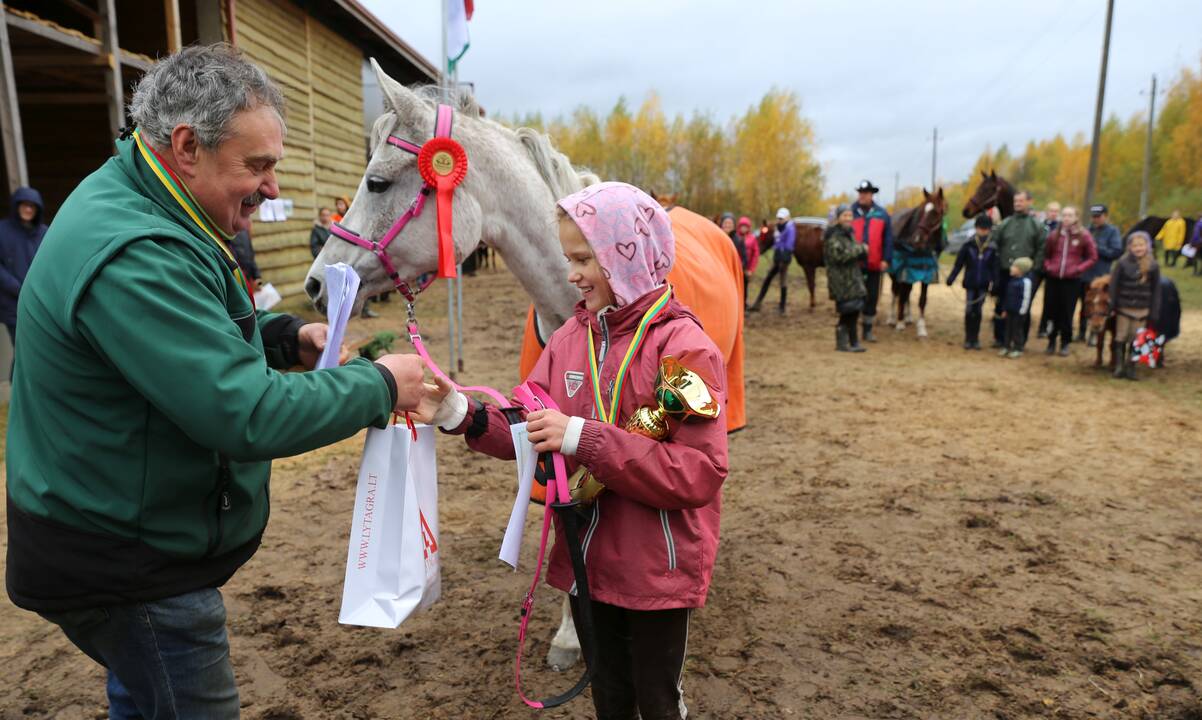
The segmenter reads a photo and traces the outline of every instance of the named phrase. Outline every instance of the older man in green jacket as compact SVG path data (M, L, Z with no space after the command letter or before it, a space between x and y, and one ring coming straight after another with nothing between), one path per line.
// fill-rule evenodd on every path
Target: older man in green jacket
M385 426L394 410L414 408L426 392L421 361L414 356L389 356L374 364L360 358L334 369L286 374L278 370L299 364L311 369L324 346L328 328L285 315L256 312L248 280L230 252L229 242L264 198L277 197L276 167L283 153L284 100L263 71L226 46L192 47L161 61L140 81L129 109L138 129L118 140L115 155L79 185L56 215L25 283L19 310L23 341L17 346L7 446L8 593L13 602L58 624L73 643L109 670L110 717L237 718L239 703L230 662L220 587L257 549L268 518L270 461L345 439L368 426Z
M991 236L998 249L1001 275L995 285L997 292L993 325L995 341L993 347L1002 348L1005 337L1005 321L999 317L1004 307L1004 294L1011 265L1018 258L1024 257L1033 259L1033 273L1039 274L1043 265L1047 232L1044 224L1029 212L1031 201L1029 193L1021 190L1015 193L1014 202L1015 212L995 227ZM1023 328L1024 338L1029 335L1030 320L1028 315Z

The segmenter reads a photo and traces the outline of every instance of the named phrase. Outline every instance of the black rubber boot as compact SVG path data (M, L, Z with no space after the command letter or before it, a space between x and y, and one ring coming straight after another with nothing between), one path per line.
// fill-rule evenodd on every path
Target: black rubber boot
M1124 378L1133 381L1138 381L1137 368L1138 363L1131 359L1132 345L1126 345L1123 347L1124 355Z
M877 342L877 339L873 333L873 319L870 317L866 317L862 323L863 337L864 341L873 343Z
M846 326L840 323L836 328L836 351L841 352L851 352L851 348L849 342L849 334Z
M778 314L783 316L786 312L787 300L787 286L782 284L780 292L780 301L778 310Z
M1126 357L1123 351L1125 346L1116 341L1112 341L1111 346L1113 352L1116 359L1115 366L1112 376L1115 379L1122 379L1125 374Z
M861 353L866 352L867 349L860 344L857 334L857 330L855 322L853 321L846 326L849 339L850 352L857 353Z

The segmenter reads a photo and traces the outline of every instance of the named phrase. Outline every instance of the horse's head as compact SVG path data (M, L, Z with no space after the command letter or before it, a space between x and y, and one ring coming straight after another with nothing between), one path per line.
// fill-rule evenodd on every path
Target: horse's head
M947 205L942 188L938 188L935 194L929 193L923 188L924 202L921 208L917 231L921 239L930 247L934 246L935 237L941 230L944 217L947 209Z
M1109 288L1110 278L1107 274L1093 280L1086 289L1084 308L1088 316L1088 326L1091 332L1100 334L1110 313L1110 297Z
M381 240L394 224L413 205L423 187L416 155L388 142L389 136L419 146L434 136L438 101L436 88L408 89L388 76L372 61L383 94L385 111L374 123L371 135L371 156L350 208L339 225L368 242ZM472 163L482 158L480 132L472 103L466 99L458 101L451 136L464 147L468 160L468 175L455 190L453 200L453 239L457 259L463 259L478 247L482 232L482 212L476 194L482 185L474 177ZM325 307L324 265L344 262L353 267L362 280L357 305L365 298L394 288L380 259L367 249L332 234L309 270L305 285L307 295L321 311ZM438 257L435 195L431 190L422 213L410 220L387 247L388 256L402 279L412 284L417 278L436 269Z
M972 218L985 211L998 205L1003 200L1003 196L1010 187L1007 181L997 175L992 169L988 175L981 171L982 182L964 206L962 213L964 218Z

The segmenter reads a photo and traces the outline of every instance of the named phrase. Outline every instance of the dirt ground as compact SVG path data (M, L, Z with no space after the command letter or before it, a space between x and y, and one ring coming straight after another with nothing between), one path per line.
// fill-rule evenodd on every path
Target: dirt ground
M731 474L725 487L722 541L709 605L695 615L684 685L693 718L1202 718L1202 451L1202 310L1188 311L1168 368L1137 384L1108 380L1079 347L1071 358L1045 358L1038 350L1017 361L960 350L961 290L932 289L929 341L886 328L867 355L833 353L833 315L822 288L817 312L806 312L800 271L794 271L791 313L752 315L747 329L749 429L731 437ZM439 437L443 600L394 631L347 627L336 622L361 436L317 452L275 463L272 517L261 551L225 588L233 657L246 718L530 718L511 686L518 609L529 574L506 571L495 558L512 498L512 466L468 453L459 439ZM0 685L0 718L103 718L103 672L71 647L53 626L6 603L0 604L0 659L10 680ZM508 273L485 271L465 283L467 378L505 388L513 385L525 302ZM536 610L529 657L541 660L557 619L558 597L545 589ZM420 309L432 349L444 356L446 336L441 288ZM573 679L541 670L527 677L533 693L548 694ZM581 698L546 718L591 718L591 703ZM396 301L365 329L397 328L402 307Z

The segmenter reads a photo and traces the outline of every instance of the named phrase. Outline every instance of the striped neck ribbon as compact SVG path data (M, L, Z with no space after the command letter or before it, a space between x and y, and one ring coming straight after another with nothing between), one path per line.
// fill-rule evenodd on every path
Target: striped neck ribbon
M208 237L231 263L231 270L239 283L245 287L254 307L254 290L229 246L233 236L226 233L212 220L192 194L185 183L179 179L153 147L146 143L138 128L132 135L141 156L153 173L184 212L200 231L203 236Z
M602 397L600 377L592 330L588 331L589 369L597 415L602 422L615 425L618 419L620 398L630 366L646 336L648 328L667 306L673 289L669 286L662 296L645 312L637 327L627 351L620 364L615 378L609 411L606 411Z

